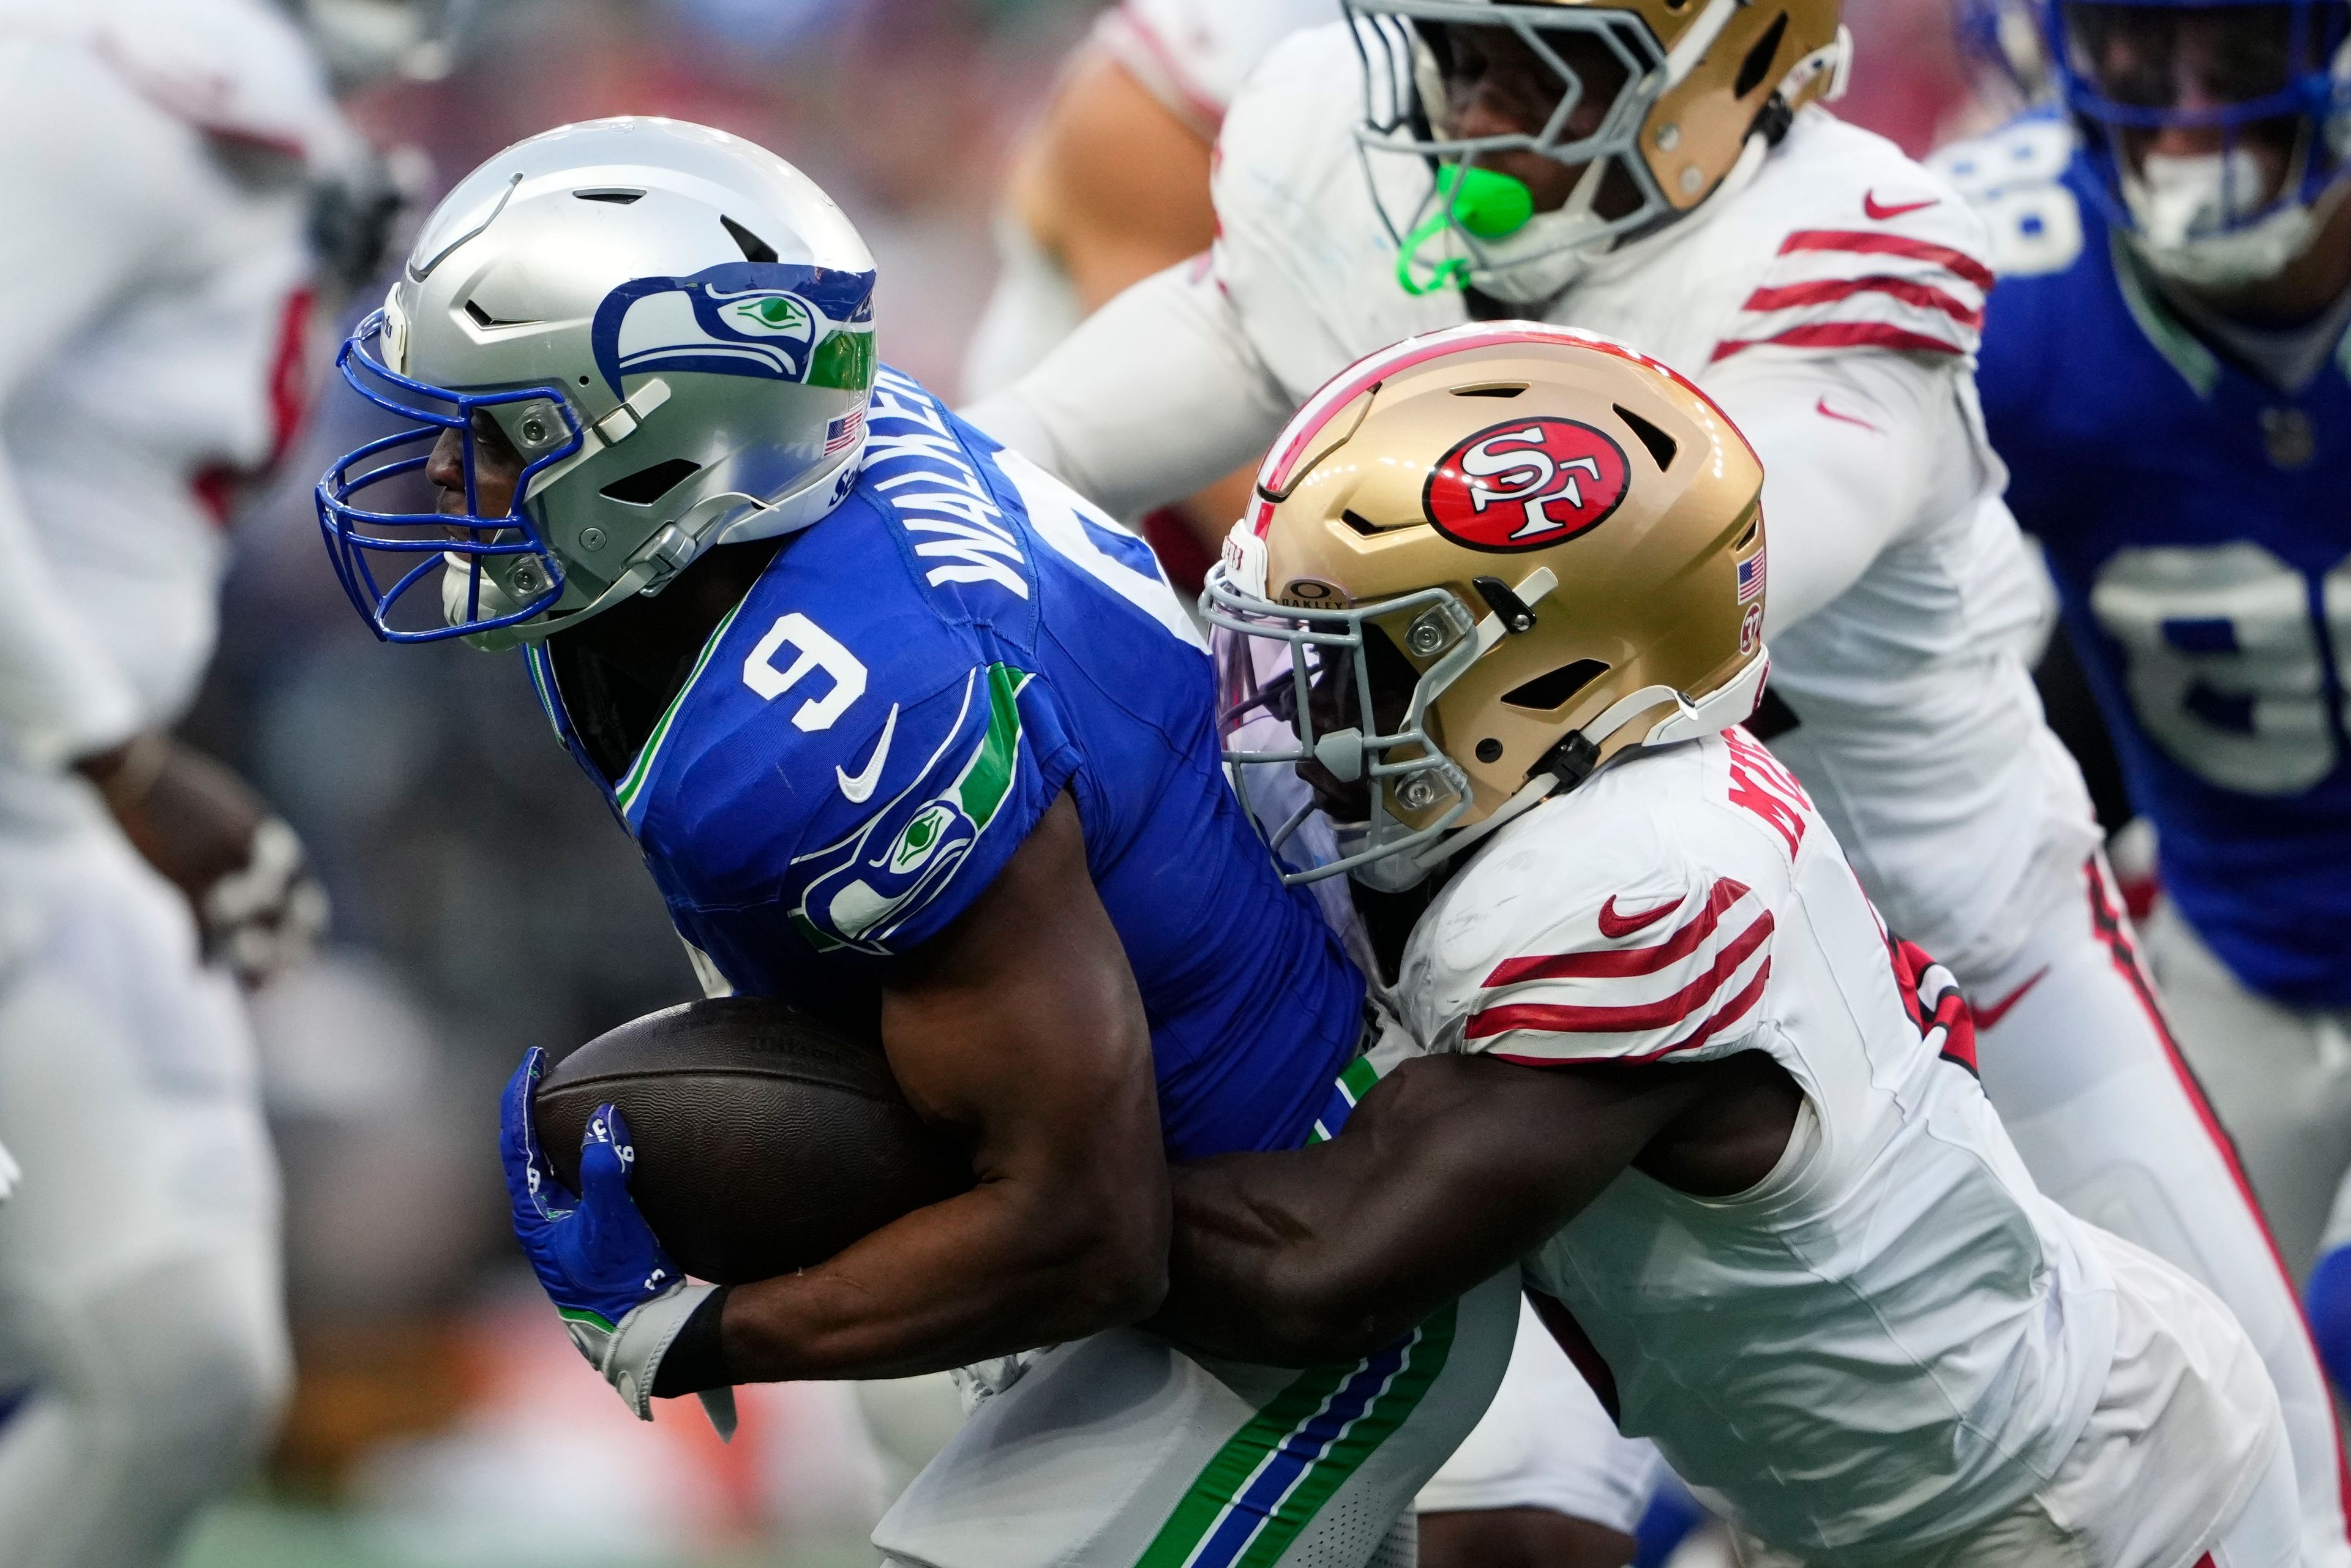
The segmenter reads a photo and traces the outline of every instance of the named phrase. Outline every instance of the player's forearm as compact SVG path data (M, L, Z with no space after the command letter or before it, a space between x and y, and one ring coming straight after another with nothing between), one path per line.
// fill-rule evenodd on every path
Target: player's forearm
M1089 315L1131 285L1206 248L1214 236L1214 214L1208 199L1210 149L1205 137L1176 115L1113 54L1094 49L1081 56L1059 88L1011 182L1015 206L1041 244L1059 261Z
M1304 1365L1353 1357L1388 1343L1461 1291L1505 1265L1526 1249L1509 1238L1488 1238L1479 1223L1444 1227L1462 1247L1447 1248L1426 1225L1433 1206L1480 1198L1441 1169L1477 1129L1460 1115L1459 1086L1480 1067L1454 1058L1407 1061L1364 1096L1338 1137L1295 1151L1229 1155L1170 1167L1174 1218L1166 1297L1147 1326L1189 1346L1234 1358L1279 1365ZM1491 1211L1470 1206L1460 1214L1481 1217Z
M1157 1305L1165 1291L1167 1225L1165 1210L1138 1212L1043 1182L993 1181L899 1220L817 1268L731 1291L719 1333L729 1382L884 1377L941 1370L1078 1337L1143 1318Z
M1295 1152L1230 1156L1173 1168L1176 1220L1167 1299L1149 1326L1205 1351L1275 1364L1301 1365L1360 1356L1390 1343L1436 1310L1531 1252L1616 1178L1653 1135L1693 1103L1697 1075L1636 1077L1606 1070L1524 1068L1483 1058L1447 1056L1409 1061L1366 1095L1338 1138Z
M1176 1222L1166 1300L1147 1325L1185 1344L1223 1355L1271 1364L1303 1365L1360 1354L1395 1337L1449 1297L1431 1276L1386 1278L1364 1241L1346 1230L1355 1206L1330 1199L1361 1177L1353 1162L1324 1155L1324 1146L1291 1154L1236 1155L1176 1170Z

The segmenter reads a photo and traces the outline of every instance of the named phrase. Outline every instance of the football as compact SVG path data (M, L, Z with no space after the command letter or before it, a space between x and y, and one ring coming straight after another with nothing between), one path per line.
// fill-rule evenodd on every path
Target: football
M622 1111L637 1154L631 1191L652 1228L687 1273L714 1282L737 1283L769 1278L821 1261L894 1218L971 1186L967 1164L950 1140L921 1123L896 1086L877 1036L857 1034L772 999L737 998L693 1002L639 1018L588 1042L550 1069L538 1088L533 1113L541 1147L565 1184L576 1191L581 1137L589 1118L606 1102Z

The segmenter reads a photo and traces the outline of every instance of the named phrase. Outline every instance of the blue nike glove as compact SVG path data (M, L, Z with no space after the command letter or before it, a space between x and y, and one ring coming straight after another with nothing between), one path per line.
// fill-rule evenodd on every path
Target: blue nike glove
M507 1087L502 1103L501 1152L517 1239L577 1347L642 1419L651 1420L651 1396L661 1360L695 1311L717 1287L686 1280L649 1228L628 1192L635 1155L625 1122L611 1103L599 1107L583 1134L578 1197L563 1186L538 1147L531 1113L535 1092L547 1066L544 1051L532 1048ZM731 1437L736 1423L732 1391L705 1391L701 1400L722 1437Z

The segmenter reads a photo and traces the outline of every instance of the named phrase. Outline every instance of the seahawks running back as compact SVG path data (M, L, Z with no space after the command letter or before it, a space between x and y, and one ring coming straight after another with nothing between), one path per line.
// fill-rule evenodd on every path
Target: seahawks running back
M678 122L624 119L559 129L507 149L460 184L425 226L402 281L343 355L351 384L416 424L340 461L320 485L320 519L346 588L383 637L520 645L555 727L635 838L709 988L775 996L879 1030L893 1071L919 1114L967 1142L977 1184L802 1273L728 1290L683 1281L627 1199L628 1129L609 1109L592 1120L578 1198L561 1188L531 1138L535 1051L508 1087L504 1136L518 1235L581 1350L642 1416L653 1396L751 1380L893 1376L987 1361L993 1424L949 1447L883 1523L876 1541L892 1558L942 1564L1134 1562L1155 1552L1200 1561L1367 1563L1498 1383L1517 1319L1514 1269L1362 1363L1298 1371L1199 1364L1134 1323L1165 1289L1169 1157L1293 1146L1338 1124L1365 1081L1364 985L1309 895L1285 888L1221 773L1209 660L1142 543L874 360L871 256L838 208L789 164L738 139ZM391 513L372 497L419 467L442 493L439 512ZM1298 1462L1277 1490L1235 1458L1268 1437Z

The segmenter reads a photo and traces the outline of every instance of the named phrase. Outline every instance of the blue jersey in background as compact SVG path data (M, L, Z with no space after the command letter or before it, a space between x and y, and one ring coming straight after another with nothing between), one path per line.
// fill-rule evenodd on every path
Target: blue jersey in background
M1361 1034L1364 985L1309 895L1285 888L1221 773L1209 659L1145 547L1036 468L957 420L912 380L886 370L872 398L862 476L839 510L786 544L739 606L714 632L693 674L623 777L601 781L638 841L680 932L739 992L781 998L821 1011L872 1019L887 963L938 934L971 905L1062 791L1075 798L1093 883L1124 946L1151 1029L1165 1144L1172 1158L1302 1143ZM533 648L530 669L560 733L571 740L548 654Z
M2304 388L2283 393L2214 353L2182 325L2103 217L2065 124L2034 116L1934 160L1978 204L1993 229L2001 279L1990 297L1978 378L1992 444L2011 470L2008 498L2020 522L2043 544L2069 630L2114 736L2134 803L2157 827L2163 884L2183 915L2247 987L2293 1007L2351 1006L2351 746L2346 746L2345 659L2351 648L2351 350L2339 350Z

